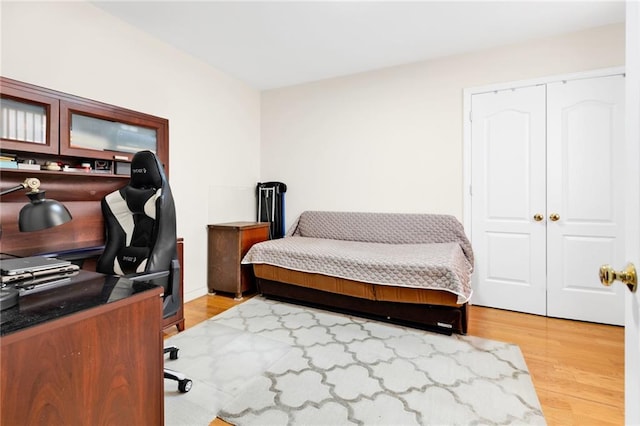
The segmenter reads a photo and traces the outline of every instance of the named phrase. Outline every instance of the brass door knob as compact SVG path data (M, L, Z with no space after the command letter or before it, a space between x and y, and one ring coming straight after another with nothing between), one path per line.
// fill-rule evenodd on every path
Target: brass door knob
M549 217L551 221L555 221L554 222L559 220L560 219L560 215L556 213L552 213Z
M631 292L636 292L637 286L637 275L635 267L633 263L629 263L623 271L617 272L609 265L602 265L599 271L600 282L605 286L610 286L617 280L618 280L627 285L627 286Z
M538 222L543 220L544 218L544 216L542 214L538 213L536 213L533 217L534 220Z

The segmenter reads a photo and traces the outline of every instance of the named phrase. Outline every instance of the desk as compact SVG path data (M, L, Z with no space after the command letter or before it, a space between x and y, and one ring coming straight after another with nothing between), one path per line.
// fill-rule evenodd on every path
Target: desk
M68 260L84 269L88 270L95 271L97 258L102 254L104 247L101 242L96 241L87 246L70 244L65 250L59 250L42 253L35 253L28 251L19 251L12 254L19 256L24 256L39 255L49 257L55 257L61 259ZM178 237L176 246L178 258L180 265L180 278L179 293L180 305L177 312L173 315L163 319L163 329L167 329L175 325L179 332L184 331L185 327L184 312L183 304L184 298L184 241L182 237Z
M72 284L20 298L19 305L1 312L0 339L0 425L53 424L78 425L116 424L121 425L163 425L163 391L162 288L153 285L81 270Z

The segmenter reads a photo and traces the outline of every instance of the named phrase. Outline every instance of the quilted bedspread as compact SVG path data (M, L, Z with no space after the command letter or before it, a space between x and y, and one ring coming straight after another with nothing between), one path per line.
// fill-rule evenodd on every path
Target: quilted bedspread
M255 244L244 257L242 264L262 263L298 271L322 274L366 283L450 291L458 296L458 304L466 303L472 295L470 276L473 269L473 253L460 223L453 216L439 215L330 212L304 212L288 233L287 237Z

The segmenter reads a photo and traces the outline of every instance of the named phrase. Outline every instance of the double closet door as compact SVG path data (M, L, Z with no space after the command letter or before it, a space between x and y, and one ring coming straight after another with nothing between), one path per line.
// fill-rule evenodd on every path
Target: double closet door
M623 228L624 224L624 76L610 76L552 83L471 95L471 235L476 261L473 304L557 317L612 324L624 324L624 286L603 287L599 280L598 271L601 263L624 264Z

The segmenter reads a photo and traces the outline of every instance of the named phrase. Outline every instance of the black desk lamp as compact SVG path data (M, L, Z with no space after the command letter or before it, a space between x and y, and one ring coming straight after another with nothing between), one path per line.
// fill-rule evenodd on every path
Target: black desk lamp
M67 208L61 203L55 200L49 199L45 199L45 191L39 191L40 181L36 178L28 178L21 184L0 192L0 196L5 195L23 189L29 188L32 190L26 193L30 200L30 203L24 206L19 213L19 230L22 232L28 232L41 230L63 224L70 221L73 218Z
M72 219L71 215L67 208L61 203L55 200L45 199L45 191L39 191L40 181L36 178L27 178L23 183L14 187L1 191L0 196L5 195L23 189L30 188L31 190L25 194L30 198L30 203L24 206L19 213L19 231L24 232L37 231L64 224ZM19 292L14 288L2 288L0 291L0 311L15 306L18 302L18 296Z

